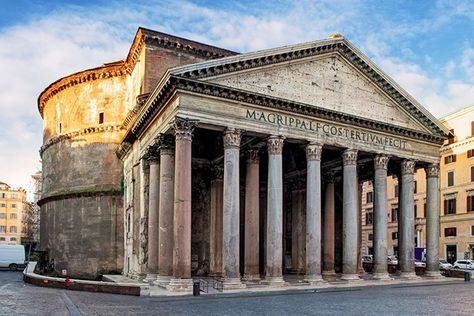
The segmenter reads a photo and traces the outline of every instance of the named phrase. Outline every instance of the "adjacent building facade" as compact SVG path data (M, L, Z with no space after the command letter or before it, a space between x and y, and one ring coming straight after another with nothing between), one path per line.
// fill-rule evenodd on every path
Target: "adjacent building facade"
M440 183L441 201L439 209L440 222L439 247L440 258L445 259L452 263L459 259L474 259L474 132L474 106L470 106L440 119L442 124L451 131L451 136L443 145L440 150ZM414 199L415 235L413 243L416 247L426 248L426 175L424 170L419 170L415 175ZM388 197L387 216L389 226L387 238L389 255L398 255L398 195L399 191L397 177L389 177L387 181L388 185L387 193ZM362 219L363 231L362 253L367 254L373 254L373 186L371 182L365 182L363 186L362 206L363 212Z
M26 202L26 191L20 187L19 189L11 188L7 183L0 182L0 244L20 244L24 235L25 235L26 227L24 221L25 212L30 205Z
M45 143L43 150L42 244L61 257L61 265L83 269L79 263L71 261L73 248L83 258L95 258L95 241L107 241L102 246L122 244L123 250L103 261L123 267L123 274L178 291L190 290L192 276L213 276L222 280L224 289L243 288L249 280L273 286L285 286L284 274L300 273L308 284L315 284L334 277L337 271L347 281L359 279L362 236L361 205L362 183L373 181L374 205L375 278L387 278L388 221L387 215L389 175L399 178L398 208L400 233L399 251L401 275L408 278L414 276L413 242L415 237L413 209L415 173L426 170L426 226L428 273L436 275L438 270L439 150L449 131L344 37L336 36L323 40L244 54L239 54L157 32L139 29L126 62L112 64L125 72L109 77L107 66L61 79L40 96L39 104L45 120ZM90 188L102 183L109 178L112 189L123 182L123 209L116 203L98 206L98 202L108 191L90 192ZM100 129L101 116L107 119L109 111L115 114L114 128ZM114 221L115 235L108 230L110 206L116 207ZM93 98L83 91L95 91L96 87L102 92ZM99 126L75 130L96 120ZM103 79L116 81L117 86L99 83ZM105 148L100 154L90 149ZM113 169L114 178L105 177ZM61 96L72 88L68 98ZM96 104L103 104L103 110L96 108ZM88 222L92 214L95 224Z

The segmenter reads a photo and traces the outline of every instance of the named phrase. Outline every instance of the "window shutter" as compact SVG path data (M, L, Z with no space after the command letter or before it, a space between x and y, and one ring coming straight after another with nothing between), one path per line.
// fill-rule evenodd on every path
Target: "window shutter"
M472 156L472 149L471 149L467 151L467 158L471 158Z
M456 214L456 199L453 199L453 214Z
M448 164L448 156L445 156L444 159L444 163L447 164Z
M474 136L474 121L471 121L471 136Z
M471 210L471 197L469 196L467 196L467 212L470 212Z
M453 156L452 161L452 162L456 162L456 154L451 155Z
M471 166L471 182L474 182L474 166Z
M444 215L446 215L448 210L448 200L444 200Z

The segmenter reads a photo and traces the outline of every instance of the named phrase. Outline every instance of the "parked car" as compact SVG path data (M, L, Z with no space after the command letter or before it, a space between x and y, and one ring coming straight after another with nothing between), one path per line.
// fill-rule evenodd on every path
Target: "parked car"
M399 264L398 263L398 260L396 256L388 256L387 258L388 264L395 265Z
M8 268L13 271L15 271L19 268L25 268L25 250L23 245L0 245L0 268Z
M457 269L474 269L474 261L470 260L458 260L454 262L453 267Z
M362 258L362 262L365 263L372 263L373 261L373 256L371 255L363 255Z
M426 267L426 263L422 261L416 260L415 261L415 267Z
M439 268L440 270L444 270L451 269L453 267L452 264L451 264L444 259L440 259L439 262Z

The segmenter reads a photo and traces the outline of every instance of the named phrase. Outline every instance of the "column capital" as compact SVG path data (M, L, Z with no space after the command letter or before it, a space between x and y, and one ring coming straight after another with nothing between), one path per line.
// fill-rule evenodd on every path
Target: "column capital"
M357 163L357 157L358 151L355 149L346 149L342 154L343 165L356 165Z
M269 155L278 155L282 154L282 153L284 142L285 137L283 136L279 136L271 135L267 140L267 146Z
M240 147L241 135L241 131L233 128L227 128L224 132L223 139L224 147L225 148L223 149L235 147L233 148L238 148Z
M335 181L335 172L333 170L329 170L324 173L324 179L326 182L327 183L334 183Z
M155 163L159 161L160 153L159 147L155 144L153 144L148 146L146 152L144 156L148 161L150 163Z
M320 161L321 159L322 149L322 145L317 143L310 143L306 145L306 153L307 161L313 161L315 160Z
M414 160L406 159L402 161L401 166L401 173L402 175L407 174L413 174L414 172L415 162Z
M176 139L178 140L182 139L191 140L192 138L193 132L195 128L197 125L197 121L193 121L188 119L189 118L184 118L176 117L173 122L172 125L175 132Z
M157 139L156 143L161 153L161 155L166 154L172 154L174 151L174 138L172 135L168 134L160 134L157 138Z
M259 163L260 157L259 153L259 149L249 149L248 152L247 162L249 163L253 163L255 164Z
M374 165L375 169L382 169L387 170L389 159L389 157L385 155L379 154L374 157Z
M438 178L439 176L439 164L430 164L429 166L425 167L425 171L426 175L427 178L431 177Z
M214 179L221 179L222 181L223 177L224 169L222 165L215 164L211 166L211 171L213 180Z

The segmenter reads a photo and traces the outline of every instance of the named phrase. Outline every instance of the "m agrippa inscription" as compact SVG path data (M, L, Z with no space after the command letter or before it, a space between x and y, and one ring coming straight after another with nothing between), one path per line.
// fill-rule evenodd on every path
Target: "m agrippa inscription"
M355 141L373 144L381 146L387 146L402 150L406 149L407 142L398 137L384 136L378 135L367 131L345 127L338 126L327 123L304 119L287 115L253 110L246 110L246 119L252 119L256 121L268 123L286 127L294 128L316 133L316 134L350 139Z

